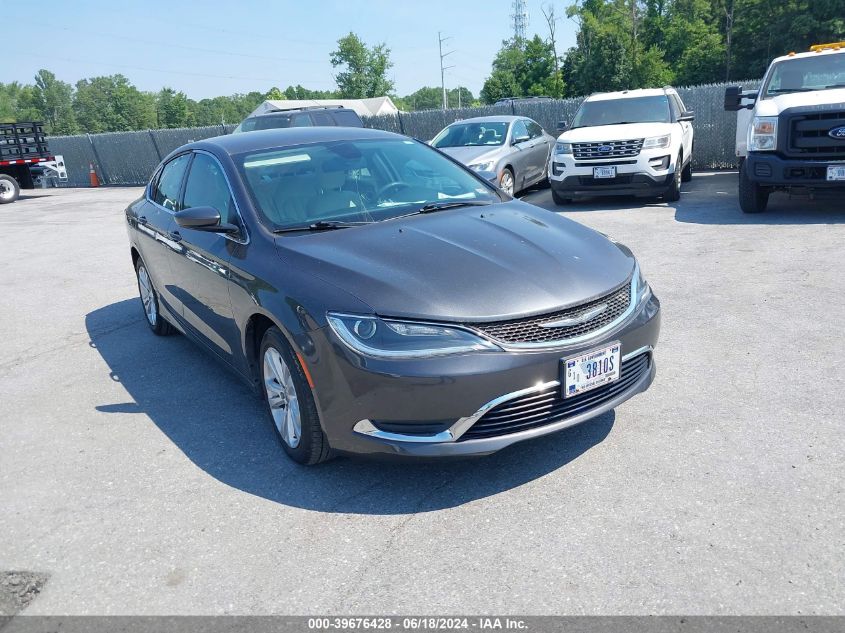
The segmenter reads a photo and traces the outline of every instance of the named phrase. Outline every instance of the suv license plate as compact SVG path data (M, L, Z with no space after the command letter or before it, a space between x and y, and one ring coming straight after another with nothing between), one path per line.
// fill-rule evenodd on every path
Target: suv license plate
M616 166L610 166L608 167L594 167L593 172L593 176L595 179L608 178L616 178Z
M621 344L617 341L607 347L593 350L579 356L563 360L563 397L568 398L619 380L620 376L620 362Z
M841 181L845 180L845 165L829 165L827 168L827 181Z

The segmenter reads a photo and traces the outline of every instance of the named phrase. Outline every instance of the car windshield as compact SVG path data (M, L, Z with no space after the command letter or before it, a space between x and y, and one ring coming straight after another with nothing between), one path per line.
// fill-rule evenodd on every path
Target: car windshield
M447 127L438 134L431 143L435 147L440 148L474 146L501 146L506 140L509 122L475 122L454 124Z
M630 123L671 122L669 102L666 95L655 95L657 96L640 97L587 101L583 102L572 122L572 128L601 126Z
M304 227L321 222L370 222L387 220L402 215L451 203L483 204L501 201L492 187L421 142L398 138L394 139L335 141L268 150L236 156L235 161L259 211L272 229Z
M845 54L827 54L781 61L775 64L772 68L763 93L765 97L770 98L785 93L832 89L845 87Z

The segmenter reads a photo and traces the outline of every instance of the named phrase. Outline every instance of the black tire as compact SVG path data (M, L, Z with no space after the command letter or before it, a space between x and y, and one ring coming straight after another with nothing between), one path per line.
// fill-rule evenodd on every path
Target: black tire
M740 166L738 191L740 207L743 212L747 214L761 213L765 211L767 206L770 193L769 189L751 181L748 177L745 160Z
M681 178L682 182L690 182L692 179L692 168L691 159L684 168L682 174Z
M261 374L262 395L267 415L280 443L288 456L295 462L305 465L313 465L326 461L332 457L330 446L321 426L314 398L307 378L301 365L281 331L275 327L271 327L265 332L259 351L258 363ZM285 441L274 420L265 383L266 379L264 365L265 352L272 347L277 351L289 370L294 386L299 406L301 429L298 446L292 447Z
M136 279L138 284L139 294L142 304L142 309L144 313L145 321L150 328L152 332L158 336L167 336L176 332L175 328L165 319L161 315L157 291L155 290L145 264L139 256L136 262ZM142 283L142 279L145 273L151 295L150 299L153 309L151 313L145 300L145 294Z
M572 198L568 198L564 197L559 194L552 188L552 196L553 202L557 205L567 205L572 202Z
M14 202L18 199L20 192L20 187L16 179L11 176L4 174L0 174L0 204L6 204Z
M515 176L514 172L511 168L507 167L502 170L500 178L499 187L511 196L514 197L517 192ZM509 178L512 184L511 186L512 190L509 192L505 189L503 185L505 182L506 178Z
M683 155L679 154L676 164L676 169L673 175L670 187L663 196L664 201L669 202L676 202L680 200L681 194L682 169L680 169L680 165L682 165Z

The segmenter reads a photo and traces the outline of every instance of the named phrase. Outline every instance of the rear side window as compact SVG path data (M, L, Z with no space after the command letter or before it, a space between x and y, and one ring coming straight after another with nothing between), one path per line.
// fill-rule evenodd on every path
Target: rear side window
M290 117L285 115L280 116L264 116L256 118L253 130L261 130L286 128L290 126Z
M293 121L291 125L293 127L307 127L312 126L311 119L307 113L304 113L293 116Z
M335 124L334 120L329 115L324 112L312 112L311 115L315 126L334 126Z
M543 132L541 126L532 120L526 120L525 124L531 138L537 138L542 136Z
M362 121L354 111L348 110L338 110L333 113L335 119L338 126L351 127L363 127Z
M190 154L183 154L170 161L164 166L158 179L154 185L151 192L151 196L154 202L169 210L174 211L180 210L179 203L179 195L184 174L190 159Z
M185 187L184 200L184 208L207 206L217 209L220 214L222 223L238 224L237 215L227 181L218 162L206 154L197 153L191 166Z

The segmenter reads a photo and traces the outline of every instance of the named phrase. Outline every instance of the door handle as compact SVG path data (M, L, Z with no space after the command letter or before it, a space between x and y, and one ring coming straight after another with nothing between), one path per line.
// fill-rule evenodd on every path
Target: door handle
M141 216L137 218L137 219L138 224L145 225L145 227L148 223L148 219L144 216Z
M183 239L182 238L181 234L177 231L172 231L168 232L168 237L175 242L179 242Z

